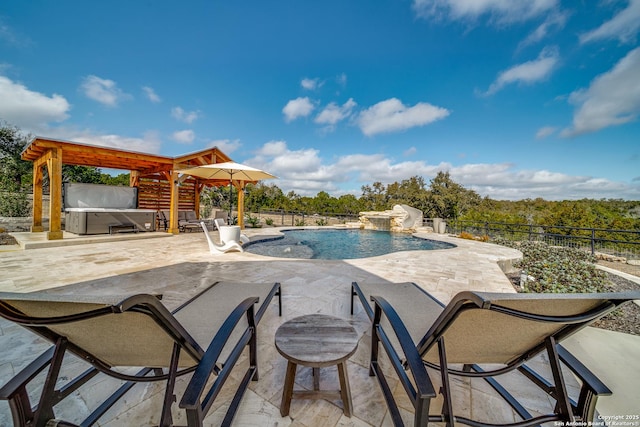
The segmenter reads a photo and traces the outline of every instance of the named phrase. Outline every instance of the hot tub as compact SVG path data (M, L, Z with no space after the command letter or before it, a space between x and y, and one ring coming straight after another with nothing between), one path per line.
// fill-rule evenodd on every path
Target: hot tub
M108 234L110 231L109 226L131 224L139 231L155 231L155 210L141 209L111 208L65 208L65 230L73 233L82 235L89 234Z

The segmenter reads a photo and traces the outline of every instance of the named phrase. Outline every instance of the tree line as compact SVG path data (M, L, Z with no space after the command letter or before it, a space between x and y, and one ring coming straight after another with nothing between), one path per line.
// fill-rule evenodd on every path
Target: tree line
M438 172L436 176L427 182L423 177L419 176L385 185L381 181L361 186L361 195L345 194L335 198L323 190L314 196L303 196L291 191L285 194L277 185L269 184L246 185L245 194L245 209L250 212L281 210L306 214L341 215L354 216L363 211L377 211L390 209L397 204L405 204L423 211L425 218L443 218L449 220L462 220L524 224L538 224L573 227L640 230L640 202L616 199L548 201L540 198L515 201L496 200L483 196L453 181L448 172ZM21 154L31 137L23 134L17 127L0 122L0 216L30 216L27 194L31 192L32 180L32 163L21 159ZM115 185L129 185L129 173L113 176L102 172L95 167L63 165L63 181ZM237 190L233 187L230 194L229 187L204 188L201 197L201 204L210 208L228 208L230 198L237 201Z

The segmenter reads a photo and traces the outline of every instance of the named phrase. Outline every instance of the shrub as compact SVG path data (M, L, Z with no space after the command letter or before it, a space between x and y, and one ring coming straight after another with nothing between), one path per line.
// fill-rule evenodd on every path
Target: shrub
M328 225L328 221L326 219L322 218L319 219L315 221L317 226L324 226Z
M259 228L261 227L260 223L260 219L257 217L252 216L249 214L247 214L247 218L246 219L247 223L251 225L252 228Z
M8 192L0 191L0 216L11 217L23 217L31 215L30 204L25 193L15 192Z
M513 242L495 238L494 242L518 249L523 253L523 259L515 265L522 270L524 275L533 277L535 279L525 281L523 290L527 292L550 293L563 293L602 292L606 291L606 277L604 273L596 268L595 263L596 259L590 253L576 249L550 246L545 243L528 241L520 242Z
M295 226L304 226L306 225L304 220L302 219L298 219L296 220L295 221Z
M471 240L475 240L475 238L471 233L462 231L458 237L460 237L459 238Z
M274 222L275 221L271 218L266 218L265 221L266 225L271 226L273 226Z

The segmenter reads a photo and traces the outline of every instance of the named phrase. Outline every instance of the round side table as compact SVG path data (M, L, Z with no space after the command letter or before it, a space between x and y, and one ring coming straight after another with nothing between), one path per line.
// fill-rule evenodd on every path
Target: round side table
M347 359L356 352L358 341L358 335L354 328L346 321L337 317L319 314L313 314L295 318L286 322L279 327L275 335L275 345L279 353L288 361L280 410L282 416L289 415L291 398L342 400L345 415L351 418L352 410L352 403L347 370ZM340 391L320 391L319 386L319 368L337 365L340 384ZM313 368L314 382L314 391L293 390L297 365L307 366Z

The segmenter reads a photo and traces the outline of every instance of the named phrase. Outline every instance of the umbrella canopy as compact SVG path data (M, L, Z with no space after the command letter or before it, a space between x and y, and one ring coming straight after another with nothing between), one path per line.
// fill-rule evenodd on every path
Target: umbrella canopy
M275 179L277 177L264 171L249 166L234 162L225 162L198 166L177 171L182 174L208 179L228 180L230 184L230 198L229 215L231 219L232 199L232 180L247 181L257 181L267 179Z
M267 179L273 179L277 177L264 171L245 165L234 162L218 163L199 166L177 171L180 173L207 179L233 180L234 179L244 181L257 181Z

